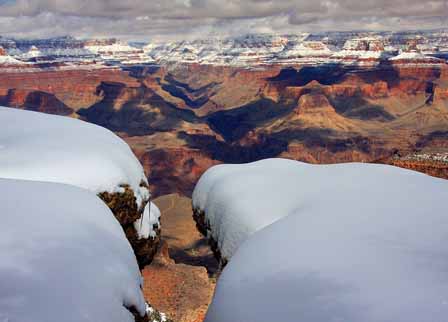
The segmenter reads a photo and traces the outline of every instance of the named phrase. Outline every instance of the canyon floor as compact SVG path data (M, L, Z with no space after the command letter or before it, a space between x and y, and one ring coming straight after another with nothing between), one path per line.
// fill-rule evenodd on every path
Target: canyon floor
M162 245L153 263L147 267L143 271L145 297L159 310L165 313L176 322L198 322L202 321L212 298L216 280L215 275L218 269L218 264L205 239L198 231L192 216L191 199L175 194L158 197L154 202L162 212L161 222L163 227L162 232Z

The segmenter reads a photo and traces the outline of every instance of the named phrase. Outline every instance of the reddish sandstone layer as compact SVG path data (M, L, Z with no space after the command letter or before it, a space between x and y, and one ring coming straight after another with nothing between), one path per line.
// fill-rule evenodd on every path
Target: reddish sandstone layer
M407 169L424 173L431 176L440 178L444 179L448 179L448 164L443 162L419 161L410 161L393 159L387 159L378 162L383 163Z
M10 72L3 74L0 84L0 98L8 95L9 90L20 90L21 96L25 97L32 92L37 91L54 94L56 98L72 109L76 110L82 107L87 107L92 105L100 99L96 93L96 88L100 85L102 81L112 81L121 82L133 86L138 86L136 79L129 76L128 73L115 69L100 69L86 70L81 69L77 70L46 71L30 72L18 72L16 73Z
M155 196L159 196L171 193L178 193L189 196L192 192L196 183L204 172L210 167L220 162L212 159L200 151L184 147L178 147L180 148L156 149L140 153L136 153L144 168L150 175L150 189Z
M145 285L143 289L144 294L151 304L159 310L167 314L167 316L177 322L203 322L213 293L213 288L209 282L207 272L205 268L198 267L181 264L177 264L169 258L166 243L154 259L154 263L141 272Z

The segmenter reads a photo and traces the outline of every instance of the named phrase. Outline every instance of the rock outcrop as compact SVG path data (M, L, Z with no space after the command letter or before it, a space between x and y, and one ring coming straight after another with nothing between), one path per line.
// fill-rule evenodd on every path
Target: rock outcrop
M27 90L17 89L10 89L5 97L0 97L0 104L4 106L10 106L23 109L51 114L67 116L73 114L74 110L70 108L61 101L53 94L45 92L39 91L33 91L31 92Z
M142 271L142 275L146 285L143 290L145 294L157 308L165 313L176 322L202 322L204 318L212 297L214 287L211 283L207 274L207 270L203 267L180 264L176 264L170 257L168 253L168 245L162 244L161 249L154 259L153 263Z
M400 156L397 152L393 157L378 160L377 163L393 165L399 167L407 169L424 173L431 176L446 179L448 179L448 153L426 152L416 152Z
M210 247L215 257L219 264L220 270L227 264L228 259L224 258L222 255L217 242L210 233L211 232L211 228L206 218L206 213L201 209L193 207L192 206L193 214L193 218L196 223L197 228L207 240L208 244Z
M144 211L149 202L149 199L142 200L141 204L138 205L134 192L129 185L120 185L124 192L102 192L97 195L106 203L122 226L128 240L133 248L139 265L141 269L152 262L160 243L161 229L160 224L150 228L155 231L155 237L141 238L135 228L134 223L144 217ZM140 185L142 188L149 189L148 184L143 180Z

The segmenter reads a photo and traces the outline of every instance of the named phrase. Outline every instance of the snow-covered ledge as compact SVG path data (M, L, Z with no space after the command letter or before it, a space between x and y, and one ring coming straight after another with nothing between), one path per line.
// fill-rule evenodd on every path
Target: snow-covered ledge
M245 165L222 165L214 167L204 174L194 192L193 206L203 213L208 235L216 241L217 246L228 263L219 279L214 299L206 318L206 322L249 321L265 322L278 321L294 321L319 322L324 321L403 322L444 321L448 315L448 286L446 274L448 247L447 241L448 231L448 181L391 166L364 164L312 165L281 159L272 159Z
M150 194L146 177L143 168L127 144L112 132L104 128L85 122L70 118L0 107L0 177L7 178L70 184L92 191L105 201L121 224L135 252L140 266L150 263L158 245L160 236L159 212L154 205L149 206Z

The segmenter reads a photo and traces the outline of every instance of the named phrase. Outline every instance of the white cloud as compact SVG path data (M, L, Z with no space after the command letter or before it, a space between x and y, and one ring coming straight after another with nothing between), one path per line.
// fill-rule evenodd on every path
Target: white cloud
M43 37L69 34L80 37L103 36L114 36L132 39L165 38L177 38L194 37L205 32L224 35L233 33L266 31L283 32L298 30L308 31L312 30L383 29L404 29L437 28L448 25L448 0L421 1L417 0L270 0L102 0L0 0L0 34L27 37Z

